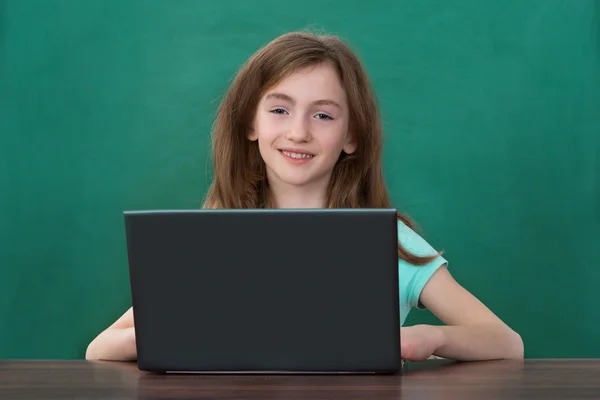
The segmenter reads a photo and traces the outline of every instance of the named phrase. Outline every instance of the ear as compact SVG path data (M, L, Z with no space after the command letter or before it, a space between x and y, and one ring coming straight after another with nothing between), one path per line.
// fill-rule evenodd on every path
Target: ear
M247 137L250 141L254 141L258 140L258 135L256 130L255 129L255 121L252 121L252 122L248 130Z
M250 141L254 141L258 140L258 135L256 131L255 132L254 127L250 127L249 131L247 135L247 137Z
M343 148L343 151L347 154L351 154L355 152L357 147L356 142L354 135L350 132L349 132L347 136L347 141Z
M248 129L247 136L248 140L253 141L257 141L258 139L258 133L256 129L255 130L256 124L256 120L257 118L256 113L256 111L250 122Z

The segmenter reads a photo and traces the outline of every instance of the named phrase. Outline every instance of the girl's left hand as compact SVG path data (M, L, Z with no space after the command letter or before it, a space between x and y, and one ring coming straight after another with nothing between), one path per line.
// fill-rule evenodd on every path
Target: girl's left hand
M444 339L442 330L435 326L429 325L414 325L416 326L404 327L401 328L401 358L411 361L422 361L428 359L442 344Z

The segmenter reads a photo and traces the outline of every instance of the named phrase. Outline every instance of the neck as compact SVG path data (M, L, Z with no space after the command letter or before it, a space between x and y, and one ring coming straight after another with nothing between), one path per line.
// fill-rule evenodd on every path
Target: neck
M298 186L287 184L278 180L269 179L269 191L271 199L275 208L325 208L326 194L328 179L321 182L316 182L310 185Z

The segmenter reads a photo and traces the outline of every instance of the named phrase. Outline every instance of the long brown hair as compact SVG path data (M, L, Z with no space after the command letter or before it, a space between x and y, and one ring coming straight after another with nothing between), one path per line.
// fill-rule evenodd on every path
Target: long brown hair
M376 98L366 73L356 55L342 40L334 36L301 32L293 32L278 37L257 51L242 65L219 106L212 131L212 160L214 177L206 196L203 208L249 208L272 207L268 191L265 165L260 155L257 142L248 140L248 135L260 98L266 91L297 70L323 63L329 63L335 68L348 99L350 120L349 126L356 144L356 151L352 154L342 153L334 168L327 191L326 200L328 208L392 208L384 181L381 162L382 150L382 125ZM398 257L414 265L424 265L440 255L418 256L411 253L398 242ZM398 219L413 229L414 225L408 216L398 213Z

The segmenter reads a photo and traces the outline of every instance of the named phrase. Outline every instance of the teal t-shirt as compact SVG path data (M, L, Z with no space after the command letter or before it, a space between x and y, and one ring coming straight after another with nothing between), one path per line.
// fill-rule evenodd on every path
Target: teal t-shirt
M441 255L428 264L420 266L415 266L401 259L398 260L399 277L400 317L400 322L402 327L411 309L414 308L424 309L423 305L419 302L421 292L427 282L437 269L442 266L447 265L447 262ZM437 253L434 248L419 235L407 226L402 221L398 221L398 241L410 252L419 256L433 255Z

